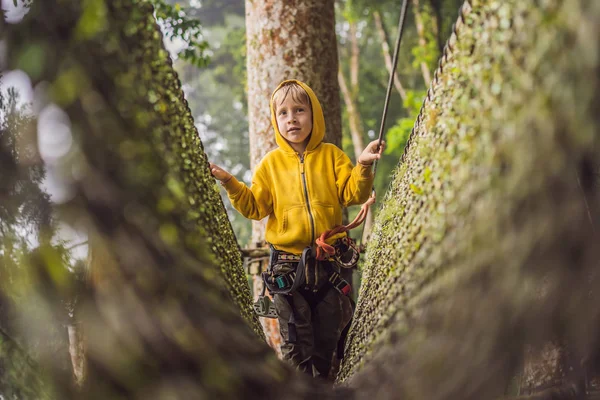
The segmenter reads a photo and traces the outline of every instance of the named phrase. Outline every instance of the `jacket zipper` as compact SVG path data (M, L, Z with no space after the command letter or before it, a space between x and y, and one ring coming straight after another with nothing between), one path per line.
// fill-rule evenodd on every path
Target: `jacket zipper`
M307 187L306 178L304 167L304 153L300 157L300 167L303 186L304 192L311 228L311 247L315 240L314 233L315 229L314 224L314 219L312 214L309 200Z

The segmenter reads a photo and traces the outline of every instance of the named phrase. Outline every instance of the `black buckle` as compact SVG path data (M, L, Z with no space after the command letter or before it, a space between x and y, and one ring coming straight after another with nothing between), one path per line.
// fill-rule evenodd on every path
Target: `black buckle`
M271 300L268 296L263 295L258 297L257 301L252 305L257 315L262 317L269 318L277 318L276 308Z
M336 272L335 271L330 274L329 280L332 285L337 291L346 296L350 294L351 290L351 285Z

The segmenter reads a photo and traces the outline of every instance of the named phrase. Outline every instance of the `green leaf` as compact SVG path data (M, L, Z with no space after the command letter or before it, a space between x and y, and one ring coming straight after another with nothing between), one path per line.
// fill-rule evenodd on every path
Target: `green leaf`
M425 181L429 183L431 180L431 176L432 172L430 168L428 167L425 169L424 176Z
M410 184L410 187L413 192L418 195L422 195L423 194L423 190L417 186L413 184Z

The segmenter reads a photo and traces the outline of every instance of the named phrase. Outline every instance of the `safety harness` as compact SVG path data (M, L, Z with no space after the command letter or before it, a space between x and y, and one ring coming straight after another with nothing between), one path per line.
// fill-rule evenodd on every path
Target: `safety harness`
M331 262L352 267L349 262L353 260L358 261L358 254L356 257L344 258L344 254L348 253L347 241L342 240L334 247L334 254L339 254L330 260L317 260L311 247L306 247L300 256L277 250L272 246L269 267L262 275L264 283L262 293L254 304L254 309L258 315L268 318L277 318L276 309L269 296L264 296L267 288L272 296L276 294L283 295L290 305L290 315L288 321L288 341L295 344L297 340L296 321L292 293L300 288L307 289L313 289L313 303L318 304L328 289L327 283L318 288L318 265L322 266L328 276L328 283L341 294L347 296L351 291L351 285L331 266Z
M277 318L274 305L268 296L264 296L267 288L272 296L273 294L289 295L301 287L313 288L316 293L319 282L317 276L317 261L310 247L305 248L301 256L277 250L272 247L268 270L262 273L262 278L264 283L262 293L254 304L254 309L259 316L270 318ZM358 251L351 238L348 240L340 240L334 249L332 261L341 267L350 268L354 267L358 261ZM327 262L319 263L324 267L328 277L328 282L339 292L344 295L348 295L351 291L351 285Z

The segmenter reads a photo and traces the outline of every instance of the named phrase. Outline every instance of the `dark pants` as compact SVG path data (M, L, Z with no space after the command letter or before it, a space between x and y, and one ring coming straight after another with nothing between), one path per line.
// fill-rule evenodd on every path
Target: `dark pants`
M301 370L316 377L328 378L333 355L336 349L342 328L341 325L343 317L342 310L342 295L330 285L326 284L317 293L301 289L291 294L294 313L297 337L295 343L290 343L288 324L292 308L288 299L289 295L274 295L274 303L277 311L283 343L281 348L284 359L296 366Z

